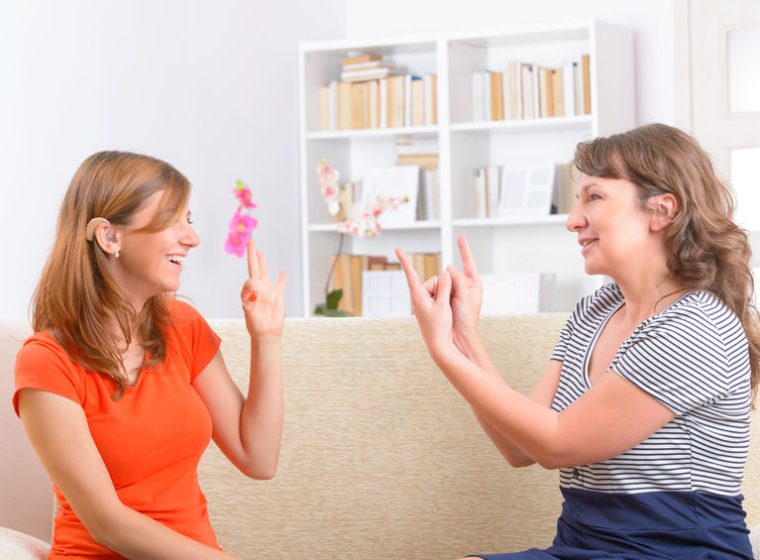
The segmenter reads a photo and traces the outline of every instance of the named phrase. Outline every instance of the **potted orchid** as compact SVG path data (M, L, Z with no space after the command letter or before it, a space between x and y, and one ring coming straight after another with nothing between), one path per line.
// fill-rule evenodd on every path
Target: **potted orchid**
M345 236L349 235L355 237L372 237L380 235L382 228L377 219L387 210L397 208L402 204L408 202L408 199L391 196L377 196L373 200L363 203L350 203L345 200L345 193L351 189L351 183L347 183L341 188L339 171L330 165L326 159L322 158L316 170L320 185L320 189L328 208L328 212L338 220L337 229L339 236L338 248L327 277L324 290L325 296L325 301L317 305L314 310L314 315L331 316L350 316L350 313L338 309L343 293L342 289L330 290L331 283L334 271L339 258L343 251ZM344 204L340 205L343 197Z

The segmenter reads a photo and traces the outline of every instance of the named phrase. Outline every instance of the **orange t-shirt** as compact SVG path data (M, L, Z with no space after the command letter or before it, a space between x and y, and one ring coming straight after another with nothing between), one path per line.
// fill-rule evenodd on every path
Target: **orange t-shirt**
M25 388L40 389L61 395L81 405L94 441L107 468L118 496L124 504L197 541L219 548L208 517L206 500L200 489L197 476L198 463L211 438L212 423L205 405L191 384L193 380L209 363L219 348L220 340L203 319L191 306L172 298L167 303L171 325L165 330L167 353L164 362L154 368L143 369L134 387L127 387L122 399L112 400L116 385L105 375L87 371L73 359L48 332L37 333L27 340L16 357L13 405L18 415L18 392ZM112 559L121 557L94 541L58 488L53 486L60 507L55 520L50 559L76 557Z

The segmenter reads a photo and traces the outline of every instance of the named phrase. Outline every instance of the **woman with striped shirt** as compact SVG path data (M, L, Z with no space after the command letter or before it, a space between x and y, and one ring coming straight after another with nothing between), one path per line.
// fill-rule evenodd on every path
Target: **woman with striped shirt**
M426 345L436 364L471 406L481 426L510 465L520 467L536 463L559 472L564 503L554 541L548 549L472 556L491 560L544 559L752 559L740 490L748 447L750 411L760 376L760 336L756 310L752 307L753 281L749 265L750 249L746 233L734 224L731 191L719 180L707 155L692 137L673 127L657 124L578 144L574 162L580 173L577 204L568 217L567 229L576 234L587 273L607 275L613 282L580 301L562 331L548 367L529 397L513 390L495 370L476 331L483 289L465 238L458 239L464 271L450 267L438 277L421 284L402 250L396 250L406 273L415 313Z

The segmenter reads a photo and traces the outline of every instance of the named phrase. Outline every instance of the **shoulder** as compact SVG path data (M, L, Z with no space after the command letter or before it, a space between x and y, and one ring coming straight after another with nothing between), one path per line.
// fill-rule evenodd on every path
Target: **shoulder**
M712 341L722 344L738 335L744 335L743 327L739 319L719 297L707 291L694 291L686 294L660 313L652 317L642 325L642 334L654 335L659 333L678 334L701 342Z
M605 284L590 295L586 296L579 301L572 315L573 321L577 323L583 323L606 316L610 310L618 306L622 303L623 299L622 293L616 284L615 283Z
M202 318L199 312L190 304L185 301L179 299L175 296L167 296L164 301L168 317L172 321L195 320Z
M22 347L18 352L16 358L16 368L23 366L32 366L36 367L41 365L48 366L56 365L64 367L67 369L77 369L78 364L49 331L42 331L31 336L24 342Z

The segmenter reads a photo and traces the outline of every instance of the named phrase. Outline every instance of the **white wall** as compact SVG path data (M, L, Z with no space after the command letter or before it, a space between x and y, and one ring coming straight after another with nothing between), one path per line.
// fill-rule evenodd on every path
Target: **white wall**
M254 236L268 257L271 269L288 272L287 313L298 316L301 309L298 196L297 45L299 41L515 25L523 23L595 18L633 28L636 34L637 121L675 122L673 0L589 0L561 1L469 0L463 3L444 0L324 0L316 3L305 0L135 0L116 2L97 0L0 0L0 315L26 317L31 293L51 244L58 204L74 171L85 157L101 149L123 149L149 153L175 164L195 185L191 202L202 244L187 262L181 290L209 317L239 317L238 292L246 270L243 262L223 252L227 223L235 207L231 191L237 177L247 181L253 189L260 226Z
M0 315L27 317L29 299L51 244L58 207L75 168L90 154L103 149L121 149L148 153L173 163L194 183L191 205L202 244L188 259L181 289L207 317L239 317L238 295L245 273L245 262L223 252L227 224L236 206L231 191L237 178L247 181L253 190L260 226L253 235L266 254L273 274L282 269L288 273L287 312L292 315L300 313L300 247L298 189L297 42L308 40L331 39L345 34L345 0L279 0L135 0L117 2L94 0L0 0Z

